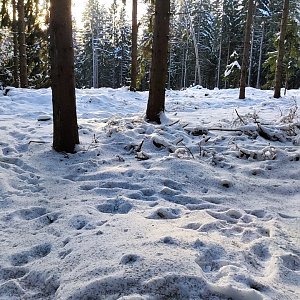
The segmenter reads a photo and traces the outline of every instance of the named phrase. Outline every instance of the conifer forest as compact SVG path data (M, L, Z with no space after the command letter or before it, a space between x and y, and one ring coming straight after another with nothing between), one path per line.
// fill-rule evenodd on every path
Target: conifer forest
M195 85L199 85L209 89L218 88L239 88L243 56L245 27L248 9L248 0L171 0L170 25L166 89L180 89ZM73 18L73 38L75 53L75 75L77 88L131 86L132 47L132 14L128 9L129 1L114 0L110 2L98 0L88 0L82 10L82 16L80 20ZM0 0L0 81L3 86L27 86L33 88L50 87L49 38L49 0ZM256 0L254 5L250 31L249 64L248 62L246 85L268 90L274 86L277 56L279 45L279 35L283 9L283 0ZM281 82L281 86L288 89L300 87L300 21L299 1L290 0L288 11ZM136 90L148 90L150 72L154 10L154 1L144 1L137 2L137 8L143 6L143 13L138 16L136 25L138 29Z

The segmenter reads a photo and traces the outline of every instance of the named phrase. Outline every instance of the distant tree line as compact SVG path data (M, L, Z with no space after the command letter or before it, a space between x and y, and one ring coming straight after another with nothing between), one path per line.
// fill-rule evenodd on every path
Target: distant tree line
M239 87L244 45L244 31L248 8L248 0L171 0L170 37L168 59L168 69L167 88L179 89L194 85L199 85L209 88L226 88ZM76 86L80 88L87 87L118 87L132 84L131 67L132 63L131 50L132 40L131 23L126 15L126 5L132 0L114 0L109 8L103 6L99 0L88 0L82 18L83 25L79 29L74 26L73 34L75 49ZM49 67L49 0L2 0L0 10L0 80L4 85L39 87L50 86ZM279 35L284 0L255 0L254 4L250 38L249 61L245 85L260 88L270 88L274 87L277 55L280 42ZM287 21L286 38L284 42L285 54L283 58L283 71L280 84L288 88L298 88L300 84L300 24L299 1L289 0L289 15ZM147 6L145 16L139 19L135 26L139 28L137 60L136 89L145 90L149 88L149 82L154 12L154 1L144 1Z

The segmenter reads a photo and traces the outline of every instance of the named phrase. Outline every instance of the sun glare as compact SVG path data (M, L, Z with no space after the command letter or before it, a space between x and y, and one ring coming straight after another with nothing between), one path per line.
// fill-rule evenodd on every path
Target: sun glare
M83 24L82 15L87 4L87 0L72 0L72 14L76 22L78 27L81 27L82 22ZM126 9L128 17L128 19L131 19L131 12L132 4L131 6L132 1L131 0L127 0ZM139 1L138 4L138 15L141 16L145 11L145 4L144 4ZM113 0L100 0L99 3L104 6L108 7L112 4ZM121 0L116 2L121 3Z

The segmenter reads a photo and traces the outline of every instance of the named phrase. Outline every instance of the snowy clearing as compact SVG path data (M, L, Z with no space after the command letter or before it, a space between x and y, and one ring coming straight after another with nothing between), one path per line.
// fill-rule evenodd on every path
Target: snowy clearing
M272 91L261 91L249 88L246 92L246 100L238 100L238 90L209 90L195 87L182 91L167 91L166 112L163 125L148 124L144 120L147 98L147 92L129 92L126 88L118 89L77 90L77 105L81 142L75 155L56 153L51 149L52 133L51 90L10 89L7 96L0 96L0 232L0 299L132 299L206 299L213 300L300 299L300 123L299 118L300 90L288 91L287 96L278 100L272 99Z

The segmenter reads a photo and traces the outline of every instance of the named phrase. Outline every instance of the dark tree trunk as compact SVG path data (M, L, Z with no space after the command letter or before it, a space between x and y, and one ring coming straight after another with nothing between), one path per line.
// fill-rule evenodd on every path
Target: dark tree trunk
M170 0L156 0L155 7L155 19L153 36L152 57L150 76L150 83L149 96L147 108L146 115L147 120L151 122L161 123L160 119L160 115L165 109L165 87L167 76L168 43L169 37L169 30L170 8Z
M286 33L289 9L289 0L284 0L284 2L282 16L280 28L280 32L278 50L275 77L274 98L280 98L281 96L282 75L283 64L284 52L284 45Z
M28 87L27 63L26 45L25 30L25 23L24 4L24 0L18 0L17 4L18 16L18 32L19 52L20 73L20 86L23 88Z
M132 0L132 39L131 58L131 83L130 88L131 92L136 90L137 80L137 41L138 33L137 14L137 0Z
M250 48L251 30L254 8L254 4L253 0L248 0L248 7L247 18L245 27L244 44L243 55L241 71L240 84L240 90L239 99L245 99L245 93L246 83L247 71L249 64L249 54Z
M5 27L9 25L10 18L9 15L8 11L8 7L7 7L9 3L7 0L2 0L0 15L0 27Z
M75 87L74 68L74 52L72 34L71 0L51 0L50 13L50 43L51 65L52 95L54 132L53 137L53 148L57 151L61 152L62 151L73 153L75 149L75 145L79 143L76 109Z
M18 38L17 31L18 26L16 16L17 7L16 6L16 0L12 0L13 14L12 28L13 34L13 54L14 52L13 61L13 83L14 87L19 87L19 83L18 62Z

